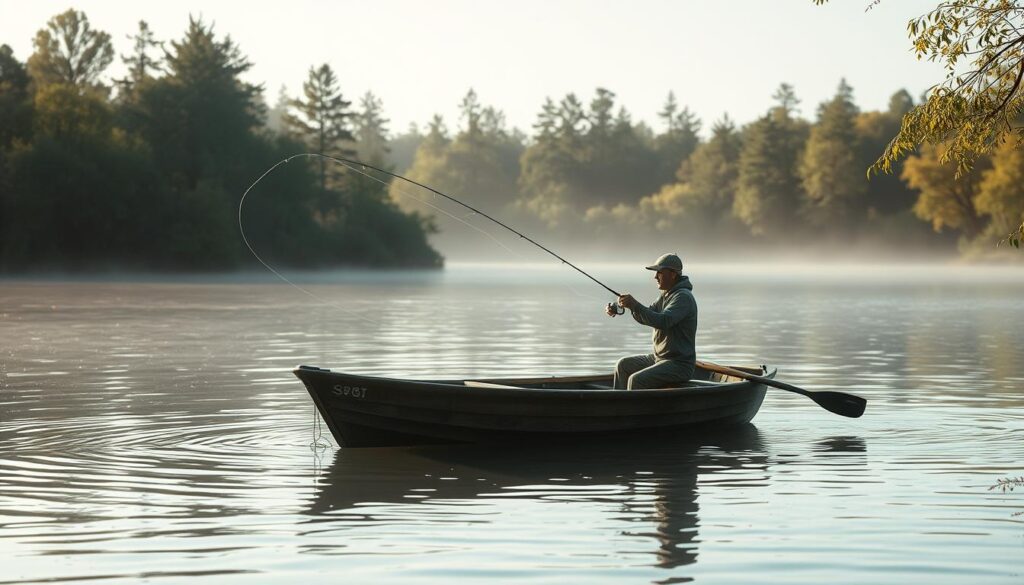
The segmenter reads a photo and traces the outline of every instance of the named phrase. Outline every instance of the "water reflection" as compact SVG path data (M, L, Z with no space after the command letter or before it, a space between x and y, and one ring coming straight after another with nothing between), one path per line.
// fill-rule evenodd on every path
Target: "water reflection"
M490 524L499 520L502 500L523 499L539 502L598 503L609 505L606 512L620 541L620 556L648 558L640 564L672 570L695 563L699 553L699 484L716 478L720 482L756 482L763 477L768 464L767 448L756 426L748 424L733 430L695 438L652 437L624 443L605 441L573 445L533 446L441 446L398 449L340 449L320 478L318 490L306 512L310 517L310 534L331 534L337 543L349 541L342 533L357 529L359 525L421 519L428 505L445 505L453 521ZM330 554L338 550L328 545L311 548L311 552ZM588 534L585 539L603 540L610 535ZM657 583L680 582L674 575L671 579ZM444 515L434 514L435 523Z
M865 453L867 449L864 439L856 436L834 436L819 441L811 448L817 453Z
M264 284L0 283L0 530L3 581L172 578L177 583L194 574L252 570L259 574L215 579L265 584L281 572L302 583L368 582L475 583L487 580L600 583L705 581L748 583L772 577L817 582L915 581L926 566L930 583L1020 582L1020 496L986 491L1000 477L1020 475L1024 441L1024 330L1019 275L1011 281L950 280L944 267L935 278L914 274L888 282L866 274L822 279L773 271L695 274L703 314L698 351L724 362L778 364L781 379L810 389L854 392L871 400L867 414L857 421L833 416L802 397L771 391L752 435L541 448L442 448L411 450L353 450L327 453L324 471L313 469L308 448L313 406L289 369L302 361L373 375L424 377L584 374L608 369L619 356L648 349L650 335L627 321L602 318L598 301L567 294L560 278L523 272L446 270L438 282L367 277L312 284L319 296L363 314L379 315L382 305L400 308L370 324L313 302L286 286ZM642 290L634 267L609 283Z

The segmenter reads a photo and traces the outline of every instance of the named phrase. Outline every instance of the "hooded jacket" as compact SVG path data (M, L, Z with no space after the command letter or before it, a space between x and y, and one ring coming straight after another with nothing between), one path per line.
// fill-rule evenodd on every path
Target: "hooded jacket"
M695 339L697 324L697 306L688 276L681 276L679 281L669 290L662 292L661 296L649 307L638 304L631 312L634 319L639 323L653 328L654 357L658 361L669 360L693 364L696 360Z

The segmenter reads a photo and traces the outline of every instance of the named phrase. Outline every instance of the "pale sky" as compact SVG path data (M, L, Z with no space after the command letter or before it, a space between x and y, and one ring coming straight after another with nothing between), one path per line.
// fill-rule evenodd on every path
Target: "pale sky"
M471 86L484 104L503 110L509 124L529 133L545 97L559 99L571 91L588 104L597 86L608 88L635 118L662 130L657 114L670 90L703 120L705 130L725 112L742 125L757 118L772 105L771 95L782 81L795 86L803 117L813 118L818 104L832 96L843 76L853 88L856 103L864 110L885 109L890 95L902 87L916 97L943 77L937 64L916 61L906 34L906 21L935 7L938 0L835 0L818 7L810 0L669 1L539 0L494 1L476 0L294 0L272 3L235 0L121 1L103 0L0 0L0 44L9 44L23 63L32 52L32 38L50 17L72 7L85 12L94 28L110 32L117 54L128 54L139 19L147 21L159 40L181 39L191 13L215 24L217 35L229 34L253 64L246 80L264 85L268 103L273 104L282 83L296 96L310 66L328 62L338 75L344 96L354 101L369 89L382 99L393 132L404 131L411 121L423 126L435 112L443 115L450 129L458 125L457 105ZM114 78L124 73L119 58L107 73Z

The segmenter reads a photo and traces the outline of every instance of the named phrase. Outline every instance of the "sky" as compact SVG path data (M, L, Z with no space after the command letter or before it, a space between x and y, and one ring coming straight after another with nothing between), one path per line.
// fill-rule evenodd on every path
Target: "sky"
M617 103L659 132L664 128L657 115L670 91L703 121L705 132L726 113L741 125L754 120L774 104L771 95L782 81L791 84L801 100L800 114L813 120L818 104L832 97L842 77L853 87L855 102L864 110L886 109L891 94L904 88L916 97L943 78L939 65L915 59L907 36L906 21L934 8L938 0L833 0L821 7L810 0L633 0L629 2L598 0L518 0L514 2L455 0L291 0L277 3L229 0L132 1L96 0L0 0L0 44L9 44L22 62L32 53L32 37L53 16L71 7L85 12L94 28L110 33L118 55L128 54L139 20L146 20L159 40L180 40L192 15L214 25L216 34L229 35L254 65L244 78L264 86L268 103L273 104L282 85L295 97L311 66L327 63L336 71L345 98L355 101L369 90L382 99L392 132L403 132L414 122L422 128L435 113L443 115L449 128L458 127L458 102L473 87L482 103L502 110L509 125L529 133L546 96L558 100L571 91L588 104L598 86L615 92ZM107 77L123 76L122 60L116 59Z

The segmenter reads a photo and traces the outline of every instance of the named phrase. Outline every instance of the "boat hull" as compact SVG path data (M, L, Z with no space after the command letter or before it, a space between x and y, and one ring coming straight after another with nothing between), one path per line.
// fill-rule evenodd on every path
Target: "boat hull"
M339 447L368 447L450 443L489 443L564 440L602 436L684 432L747 423L756 415L767 389L763 384L739 380L716 383L697 380L682 388L626 391L595 387L607 378L601 376L531 380L492 380L481 383L486 387L470 386L464 381L415 381L354 375L302 365L294 370L309 392ZM757 373L771 378L775 373L759 368Z

